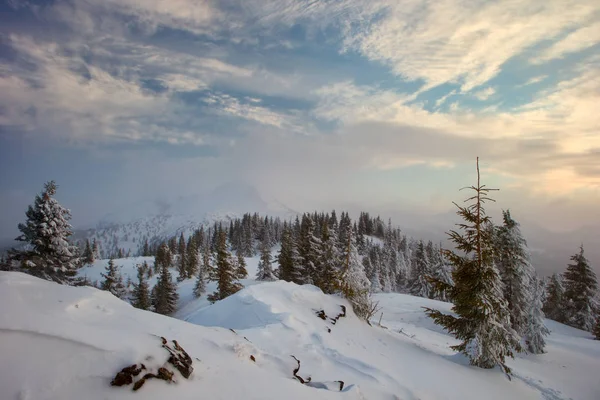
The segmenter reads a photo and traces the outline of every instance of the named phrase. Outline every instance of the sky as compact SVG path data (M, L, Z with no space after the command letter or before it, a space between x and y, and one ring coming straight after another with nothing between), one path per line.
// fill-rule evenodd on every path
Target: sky
M510 208L514 214L556 231L600 224L600 2L585 0L391 0L302 1L298 0L2 0L0 10L0 237L13 236L26 208L48 179L57 180L59 200L73 211L75 224L84 227L125 204L194 194L228 182L245 182L266 196L299 211L357 205L373 211L399 209L434 214L447 212L466 195L458 189L475 183L475 158L480 157L483 183L502 189L494 194L498 208Z

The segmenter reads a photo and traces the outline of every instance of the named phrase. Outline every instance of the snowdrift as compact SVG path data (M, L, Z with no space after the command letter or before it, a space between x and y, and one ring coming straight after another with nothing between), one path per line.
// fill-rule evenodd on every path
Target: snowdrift
M263 359L261 351L248 341L226 329L201 327L171 318L135 309L106 292L91 288L65 287L16 272L0 272L0 398L20 400L71 399L163 399L167 398L190 399L206 398L219 399L330 399L334 398L355 399L360 398L354 390L339 392L320 390L302 385L291 376L296 363L290 356L280 360ZM156 380L149 381L136 393L129 387L110 387L110 381L121 368L140 362L160 366L167 358L157 335L177 340L194 360L194 372L189 381L178 377L176 385ZM255 355L256 363L250 360L249 355Z
M77 288L61 286L18 273L0 273L0 386L2 399L162 399L166 398L265 399L508 399L599 399L600 391L596 376L600 363L600 342L592 340L589 334L550 322L549 353L537 356L524 355L508 362L515 374L511 382L498 370L483 370L469 366L466 359L447 348L456 341L425 317L421 306L450 310L450 304L398 294L381 294L377 296L383 309L382 328L369 326L356 318L348 304L341 298L325 295L314 286L300 286L282 281L255 284L220 302L207 306L205 299L191 300L177 315L188 322L137 310L107 293L91 288ZM129 365L145 361L157 367L166 360L156 335L177 340L194 360L194 371L189 381L177 376L177 384L151 380L138 392L108 385L116 372ZM292 356L301 361L297 376L309 384L302 384L292 373L299 365ZM342 312L343 305L347 314L333 322ZM322 311L327 318L318 318Z

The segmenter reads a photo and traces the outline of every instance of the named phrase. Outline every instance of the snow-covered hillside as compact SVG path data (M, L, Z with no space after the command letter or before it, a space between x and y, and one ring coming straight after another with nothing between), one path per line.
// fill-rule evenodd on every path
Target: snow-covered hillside
M255 284L224 300L207 307L203 298L187 302L177 315L187 322L135 309L107 293L91 288L61 286L19 273L3 271L0 275L0 385L3 399L110 399L133 398L156 399L170 398L259 399L483 399L599 399L600 395L597 374L600 363L600 342L592 340L590 334L550 322L548 354L524 355L508 362L515 372L511 382L498 370L482 370L469 366L465 359L447 348L454 340L424 316L421 306L449 310L450 304L398 294L378 294L383 313L382 325L388 328L370 327L356 318L344 300L324 294L314 287L281 282ZM122 367L146 361L149 368L158 368L167 359L156 335L177 340L194 360L194 373L189 381L177 375L178 383L170 385L158 380L149 381L139 392L110 386L109 382ZM347 317L340 317L336 323L318 318L315 312L322 310L331 318L341 313L341 305L348 307ZM297 364L291 355L302 361L298 376L312 379L308 387L292 377ZM344 381L344 388L340 393L338 381Z

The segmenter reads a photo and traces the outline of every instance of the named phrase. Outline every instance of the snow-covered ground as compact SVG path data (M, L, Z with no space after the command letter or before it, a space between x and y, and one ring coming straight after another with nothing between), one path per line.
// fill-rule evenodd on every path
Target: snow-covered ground
M511 382L498 370L483 370L469 366L465 359L447 348L456 341L423 315L423 306L449 310L450 304L399 294L377 294L383 312L382 327L370 327L356 318L345 301L337 297L325 295L314 287L282 282L254 284L233 296L209 306L203 298L184 301L176 316L188 322L135 309L105 292L91 288L61 286L19 273L0 271L0 399L162 399L166 398L261 399L565 399L596 400L600 398L600 385L597 378L600 365L600 342L592 340L589 334L549 321L548 353L543 355L522 355L509 363L515 374ZM157 380L150 381L138 392L109 386L110 380L120 368L143 361L151 368L158 368L167 358L156 335L177 340L193 358L195 371L189 381L177 375L177 385ZM332 318L341 312L341 304L348 307L348 315L335 323L318 318L315 311L322 310ZM291 375L296 363L292 355L301 360L300 377L312 377L311 386L303 385ZM181 295L185 286L193 283L184 281L180 286ZM339 380L344 381L344 390L339 391Z

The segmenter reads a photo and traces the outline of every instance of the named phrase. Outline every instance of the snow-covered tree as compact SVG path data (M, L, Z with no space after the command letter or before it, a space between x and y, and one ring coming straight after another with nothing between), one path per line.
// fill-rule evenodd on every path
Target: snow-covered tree
M520 349L519 337L511 326L509 313L502 289L502 282L498 271L494 263L494 238L491 230L484 228L491 220L486 214L483 205L489 198L490 189L480 184L479 167L477 162L477 186L469 187L476 193L466 201L471 203L462 207L457 205L459 214L465 222L457 226L464 232L451 231L449 235L459 253L449 250L444 251L445 256L454 267L453 276L454 285L450 288L442 282L435 282L436 288L448 290L454 304L452 310L456 316L444 314L440 311L427 308L426 313L438 324L444 327L462 342L452 348L468 356L471 364L483 368L492 368L499 364L507 374L511 372L505 363L505 358L513 355L513 349Z
M209 301L214 302L225 298L235 293L243 288L243 285L237 280L237 272L227 245L227 233L222 229L219 233L216 251L216 268L212 279L217 281L217 291L207 297Z
M341 254L339 250L338 240L338 236L337 232L331 230L328 223L324 223L321 232L321 238L319 256L317 263L318 267L315 273L315 283L325 294L333 294L339 286L341 259Z
M584 255L584 250L582 245L579 253L572 256L571 259L573 263L568 265L566 272L564 274L566 307L568 315L567 323L571 326L591 332L595 324L597 304L595 299L597 287L597 281L596 276L591 268L587 259Z
M356 240L351 229L346 226L346 232L342 237L347 240L343 263L344 263L339 282L341 293L352 304L355 314L360 318L366 320L370 317L375 308L370 296L370 288L371 284L367 278L358 252Z
M443 284L439 288L432 284L432 290L433 298L438 300L447 302L451 301L449 290L454 284L452 276L452 267L445 259L441 253L438 253L437 257L434 257L434 263L431 269L431 277L434 282L442 282Z
M504 285L504 297L508 304L512 327L519 335L523 335L528 318L531 299L530 285L530 280L533 276L534 272L527 249L527 244L520 231L519 225L511 216L510 212L507 210L503 212L503 226L496 228L496 249L497 253L496 262L502 280ZM538 290L535 288L531 288L533 290Z
M110 259L105 269L106 273L102 273L101 276L105 279L101 284L101 289L108 291L118 298L123 299L127 298L127 290L124 285L122 276L119 271L119 267L116 266L113 259Z
M87 240L86 238L84 250L82 254L82 262L87 265L92 264L95 260L91 244L88 238Z
M42 278L60 283L69 283L73 281L80 263L77 246L71 244L69 240L72 235L72 228L69 222L71 215L70 211L61 206L54 197L58 188L53 180L44 185L44 189L41 194L36 196L34 204L29 206L26 215L27 219L24 224L19 224L18 228L21 234L16 240L28 243L27 250L18 250L12 249L9 253L10 259L19 262L20 266L23 271Z
M155 312L165 315L168 315L172 313L176 310L178 298L177 287L172 280L172 277L169 270L170 264L166 262L167 258L157 259L156 261L159 265L160 275L157 282L152 291L152 303Z
M248 276L247 265L245 259L239 251L236 257L235 267L236 265L236 273L237 279L246 279Z
M194 296L197 298L201 297L206 291L206 281L211 273L213 269L212 264L212 259L210 250L207 246L202 255L202 262L199 267L198 271L195 285L194 290Z
M299 269L298 260L299 258L295 241L292 229L286 225L283 230L282 237L281 248L277 257L279 265L279 279L300 284L303 282Z
M186 275L188 279L196 275L199 269L200 260L199 253L198 245L195 236L192 236L188 241L185 253L186 255Z
M140 309L147 310L151 307L150 291L148 282L146 278L147 272L150 269L147 263L144 260L144 263L137 266L137 276L138 280L137 284L133 284L134 288L132 292L131 301L133 306Z
M566 321L565 306L565 298L564 296L565 292L563 280L562 276L555 272L551 277L546 288L546 293L543 311L547 318L563 323Z
M523 334L526 346L528 351L534 354L540 354L544 353L545 342L544 337L550 333L544 323L544 314L542 310L545 291L543 281L539 279L535 274L530 279L530 292L527 316Z
M415 296L428 298L432 298L433 289L429 279L431 275L431 267L423 241L421 240L418 244L413 258L411 274L409 283L410 285L410 293Z
M301 283L306 284L313 284L318 279L317 274L318 271L317 266L320 255L321 244L321 240L315 236L315 224L311 216L305 213L302 218L300 229L300 235L298 239L298 244L299 266Z
M268 242L261 243L260 254L260 259L258 265L258 269L256 277L256 280L263 281L273 281L277 279L273 271L272 265L272 261L271 250Z

